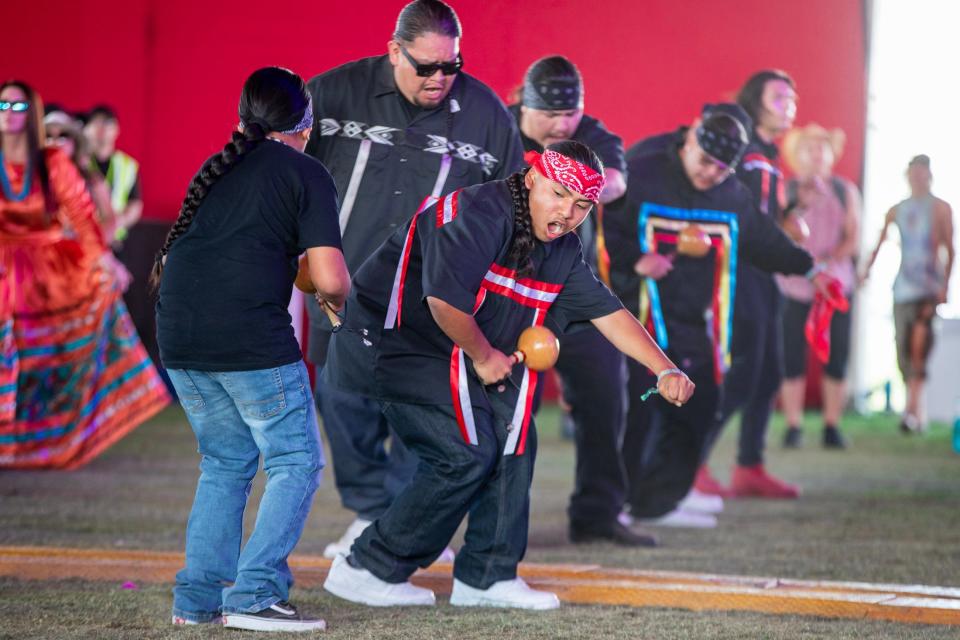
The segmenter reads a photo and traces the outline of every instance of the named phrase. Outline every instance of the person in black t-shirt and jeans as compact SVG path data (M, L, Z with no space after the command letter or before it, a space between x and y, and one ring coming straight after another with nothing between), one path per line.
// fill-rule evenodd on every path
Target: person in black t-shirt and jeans
M199 442L201 476L187 527L186 567L177 574L173 607L173 624L220 622L229 627L273 631L303 631L325 628L324 620L303 617L287 600L293 580L286 560L300 538L324 462L309 380L287 309L301 252L308 254L310 277L322 302L339 310L351 284L340 246L335 183L320 162L302 153L313 125L311 99L301 78L288 70L270 67L255 71L245 82L239 105L240 127L223 150L206 161L191 183L178 218L157 258L151 279L159 286L157 318L159 352ZM262 455L267 482L254 530L241 550L242 522L251 483Z

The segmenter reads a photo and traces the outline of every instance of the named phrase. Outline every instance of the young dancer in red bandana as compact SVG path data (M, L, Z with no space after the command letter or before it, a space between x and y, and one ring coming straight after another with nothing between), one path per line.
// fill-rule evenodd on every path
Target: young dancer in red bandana
M525 552L536 436L530 409L538 375L509 358L524 327L545 324L558 332L589 321L622 351L659 374L658 390L669 401L682 405L693 393L693 383L665 357L636 319L596 277L582 259L581 244L574 231L596 203L604 182L601 161L584 144L560 142L529 158L533 167L498 181L457 190L421 212L382 245L356 273L343 324L331 343L325 375L329 384L377 399L390 426L421 461L414 478L387 510L360 535L348 556L337 556L324 588L347 600L378 606L435 604L434 593L407 582L417 568L429 566L443 550L466 515L470 515L463 546L455 558L452 605L487 606L550 609L560 605L555 594L532 590L517 575L517 566Z

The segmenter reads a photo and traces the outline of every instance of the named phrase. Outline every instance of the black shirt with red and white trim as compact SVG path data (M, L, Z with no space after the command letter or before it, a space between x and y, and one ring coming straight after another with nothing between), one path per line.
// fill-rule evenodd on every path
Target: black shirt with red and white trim
M779 151L775 145L764 141L753 131L750 137L750 142L737 169L737 178L753 193L758 210L762 213L770 216L779 224L782 208L785 203L785 196L783 176L779 164Z
M571 324L602 317L623 308L620 302L594 275L583 259L579 238L571 232L550 243L535 242L532 273L521 278L507 259L514 226L511 195L505 181L496 181L455 191L421 212L394 234L358 269L346 307L345 329L334 335L324 373L331 385L382 400L419 404L454 405L465 440L473 442L471 406L493 412L487 393L507 394L507 404L515 407L515 415L506 417L518 427L515 453L522 453L537 374L518 364L503 386L484 388L475 374L471 362L434 321L425 299L432 296L473 317L493 347L511 354L524 327L546 324L560 334Z

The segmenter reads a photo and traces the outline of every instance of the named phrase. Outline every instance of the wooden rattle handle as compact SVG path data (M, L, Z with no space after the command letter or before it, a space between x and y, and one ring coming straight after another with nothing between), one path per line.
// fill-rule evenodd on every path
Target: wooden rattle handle
M327 316L333 328L334 333L342 327L342 321L328 301L324 299L318 299L320 306Z

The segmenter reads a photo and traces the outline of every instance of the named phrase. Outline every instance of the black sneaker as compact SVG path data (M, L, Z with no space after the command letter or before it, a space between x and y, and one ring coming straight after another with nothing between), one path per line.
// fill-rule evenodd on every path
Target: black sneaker
M846 449L847 443L837 428L833 426L828 426L824 428L823 435L823 447L827 449Z
M611 542L618 545L628 547L657 547L657 539L653 534L625 526L617 521L601 526L592 525L586 526L571 523L568 531L571 542L575 544L598 542Z
M791 426L786 431L784 436L783 445L784 448L793 449L799 449L802 445L802 432L800 428Z
M288 631L295 632L306 631L325 630L326 624L324 620L305 616L299 613L291 603L283 601L278 602L263 610L253 613L224 613L222 619L224 627L258 631Z

